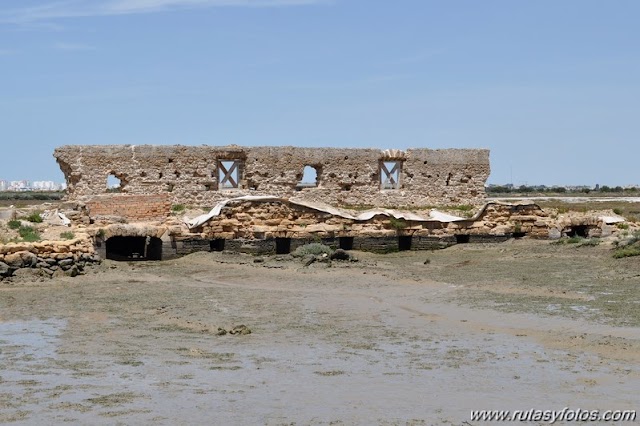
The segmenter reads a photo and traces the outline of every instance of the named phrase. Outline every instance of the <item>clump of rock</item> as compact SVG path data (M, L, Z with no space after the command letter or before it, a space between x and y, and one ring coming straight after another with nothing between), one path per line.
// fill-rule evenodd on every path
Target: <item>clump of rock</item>
M329 263L332 261L345 261L356 262L359 260L349 253L349 252L339 248L334 250L327 246L316 243L301 246L301 247L293 253L293 257L300 257L305 266L309 266L314 263Z

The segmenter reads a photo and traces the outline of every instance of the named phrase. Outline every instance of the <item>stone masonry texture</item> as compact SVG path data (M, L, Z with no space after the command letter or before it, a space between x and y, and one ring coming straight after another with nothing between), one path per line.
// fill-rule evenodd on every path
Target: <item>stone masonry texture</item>
M116 215L132 221L161 221L165 219L169 216L171 208L171 203L167 194L136 195L118 194L111 194L93 197L86 205L89 211L91 217Z
M409 149L405 151L369 149L277 147L112 145L103 146L74 145L57 148L54 155L67 179L69 200L89 201L94 196L107 193L107 179L111 174L121 181L121 193L133 195L167 194L171 203L198 206L211 206L222 200L244 195L268 195L322 202L339 206L400 207L417 209L432 206L482 203L485 196L484 186L490 172L489 151L484 149ZM227 189L220 186L220 164L228 165L227 161L238 161L237 188ZM381 184L382 165L385 161L399 166L399 181L397 189L384 189ZM314 167L317 173L317 186L300 188L298 184L302 179L305 166Z

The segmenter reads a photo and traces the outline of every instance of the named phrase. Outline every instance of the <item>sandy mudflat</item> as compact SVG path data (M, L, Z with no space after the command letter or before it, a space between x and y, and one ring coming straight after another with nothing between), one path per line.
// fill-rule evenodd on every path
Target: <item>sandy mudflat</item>
M174 261L138 263L107 262L83 276L44 282L0 282L0 423L27 424L235 424L302 425L313 424L458 425L469 421L470 409L639 409L640 381L640 261L636 258L613 260L609 248L557 246L538 241L511 241L503 244L461 245L437 252L405 252L387 255L357 253L359 263L314 264L307 268L286 256L265 258L265 263L254 263L252 256L202 252ZM218 335L218 328L229 329L242 323L253 331L248 335Z

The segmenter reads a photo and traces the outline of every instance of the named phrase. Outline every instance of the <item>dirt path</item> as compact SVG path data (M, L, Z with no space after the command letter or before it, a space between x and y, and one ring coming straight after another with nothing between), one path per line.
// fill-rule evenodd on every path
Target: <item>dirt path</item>
M607 300L638 301L640 293L631 262L612 269L606 248L568 249L527 242L515 244L459 247L432 253L401 253L385 256L359 254L361 262L305 267L295 260L270 258L256 265L251 257L202 252L173 262L121 264L107 262L95 273L54 282L5 284L0 286L0 422L19 424L270 424L463 424L473 409L561 409L566 406L587 409L636 409L640 387L640 334L635 313L626 308L609 311L572 310L570 306L604 306ZM219 326L227 329L243 323L253 331L248 335L217 335ZM564 276L554 272L563 259L569 259ZM602 292L601 281L610 289Z

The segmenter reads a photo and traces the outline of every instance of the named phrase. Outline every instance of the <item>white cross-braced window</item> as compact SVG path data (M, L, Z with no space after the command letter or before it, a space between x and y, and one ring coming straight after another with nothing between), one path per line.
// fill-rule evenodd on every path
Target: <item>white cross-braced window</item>
M239 187L240 177L240 160L218 160L218 183L219 189L231 189Z
M381 189L400 189L400 179L401 161L380 161L380 179Z

